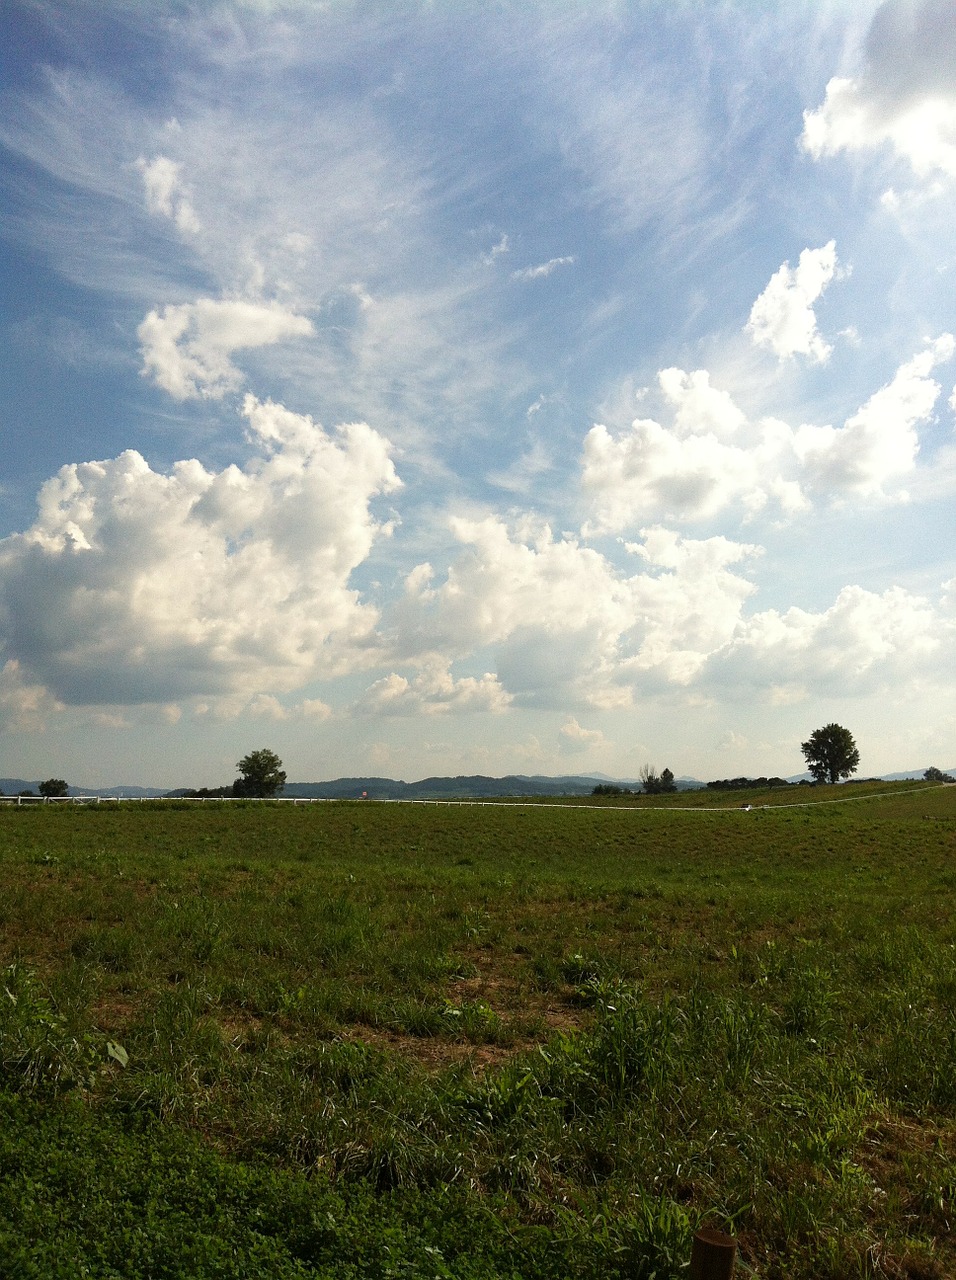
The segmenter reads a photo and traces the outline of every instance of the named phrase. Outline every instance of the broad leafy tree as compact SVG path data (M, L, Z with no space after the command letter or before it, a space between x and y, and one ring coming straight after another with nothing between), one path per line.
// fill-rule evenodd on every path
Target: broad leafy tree
M236 764L241 776L233 783L233 795L237 797L252 798L274 798L286 783L286 774L282 769L282 762L275 753L267 749L260 749L250 753Z
M813 732L808 740L800 745L805 757L808 769L816 782L834 784L857 770L860 758L853 736L847 729L835 723L830 723Z
M41 796L49 798L66 797L68 794L68 785L66 781L62 779L51 778L39 783L38 789Z

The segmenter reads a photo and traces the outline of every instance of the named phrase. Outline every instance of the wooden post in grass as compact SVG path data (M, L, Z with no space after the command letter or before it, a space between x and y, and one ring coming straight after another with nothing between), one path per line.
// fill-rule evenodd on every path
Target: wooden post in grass
M715 1228L703 1227L696 1233L693 1242L689 1274L690 1280L733 1280L736 1254L736 1242L733 1237Z

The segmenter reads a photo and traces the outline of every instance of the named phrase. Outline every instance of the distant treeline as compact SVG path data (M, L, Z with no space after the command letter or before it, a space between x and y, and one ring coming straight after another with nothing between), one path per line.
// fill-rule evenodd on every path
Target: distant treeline
M791 785L787 780L779 777L761 777L753 779L744 777L739 778L709 781L706 785L708 789L719 790L764 789L778 787L783 787Z

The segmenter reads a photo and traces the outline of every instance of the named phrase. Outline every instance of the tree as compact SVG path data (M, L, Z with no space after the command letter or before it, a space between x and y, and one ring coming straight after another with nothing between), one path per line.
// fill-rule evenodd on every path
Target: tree
M677 790L672 771L666 767L659 776L653 766L647 763L640 771L643 793L649 795L673 792Z
M237 797L252 798L273 798L285 786L286 774L281 768L282 762L275 753L267 749L261 749L250 753L237 763L240 775L233 784L233 795Z
M801 749L806 759L808 769L815 781L820 783L829 782L834 784L857 770L861 758L852 735L847 729L835 723L830 723L812 733L808 741L801 744Z
M942 771L936 767L930 767L923 773L924 780L933 782L944 783L942 782L951 783L956 781L952 776Z
M642 785L642 790L644 794L657 794L660 780L655 767L649 763L641 767L639 774Z
M38 789L41 796L48 798L66 797L68 794L68 785L65 780L53 778L47 780L39 783Z

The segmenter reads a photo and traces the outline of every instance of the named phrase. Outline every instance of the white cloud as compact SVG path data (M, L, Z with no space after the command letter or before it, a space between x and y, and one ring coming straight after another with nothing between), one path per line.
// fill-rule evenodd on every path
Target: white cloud
M508 235L503 232L496 244L493 245L487 253L483 254L481 260L484 265L489 266L493 265L498 257L507 254L510 250L510 244Z
M818 492L871 496L883 494L888 483L914 470L919 447L917 425L931 418L941 387L929 375L935 366L952 359L956 345L952 335L944 334L899 368L892 381L875 393L839 430L829 426L801 426L794 435L794 446L807 483Z
M863 151L888 142L900 157L908 161L918 176L925 177L937 171L956 177L956 96L935 97L889 105L881 103L879 92L871 90L870 83L835 77L828 84L824 104L814 112L807 112L801 142L814 159L844 151Z
M594 514L585 532L621 531L657 519L688 521L708 519L736 505L748 517L769 507L788 517L809 509L812 500L837 501L851 496L884 499L898 496L895 483L914 471L919 447L918 425L931 419L941 386L929 376L934 368L954 357L954 337L943 334L910 360L841 427L806 424L795 429L773 417L751 423L726 394L711 386L707 371L664 370L658 377L665 402L674 412L671 426L652 419L636 419L629 429L615 436L601 423L591 429L584 441L582 483Z
M143 357L143 374L152 376L157 384L177 400L202 397L216 399L241 385L243 375L228 359L234 351L272 345L285 338L307 336L313 333L311 320L275 302L266 304L237 300L220 301L204 298L192 304L166 306L162 311L151 310L137 330Z
M50 716L64 709L63 705L42 685L27 678L18 661L12 657L6 661L0 671L0 730L36 732L44 730Z
M689 521L709 518L737 503L752 514L773 498L785 512L794 512L807 504L798 484L781 472L781 458L788 452L790 429L774 418L752 425L727 394L711 386L708 372L667 369L658 374L665 403L673 410L673 425L665 426L653 419L636 419L628 430L615 437L601 424L594 425L584 441L582 483L594 511L590 532L624 530L658 519Z
M956 624L930 601L896 586L878 594L853 585L842 589L831 607L817 614L797 608L764 611L741 623L732 642L714 655L705 678L727 683L741 690L750 687L768 694L775 706L791 700L786 693L852 696L892 689L899 693L950 670L956 653Z
M805 112L801 145L814 157L888 146L923 179L938 174L956 177L956 17L951 0L890 0L879 7L867 36L865 65L856 77L835 77L828 83L824 103L815 110Z
M363 713L381 715L432 715L450 712L502 712L510 705L511 698L492 673L486 673L479 678L471 677L453 678L447 668L433 662L410 680L394 672L373 683L355 708Z
M589 730L582 727L574 717L569 717L559 730L559 745L564 752L576 754L608 745L605 735L599 730Z
M257 718L279 721L288 719L289 715L288 709L273 695L263 693L259 693L251 700L246 709L247 714Z
M573 265L575 261L575 256L554 257L542 264L517 270L512 273L512 279L526 281L549 277L559 266Z
M635 688L689 683L712 650L732 638L744 602L755 588L729 567L757 550L722 538L693 541L659 527L643 531L643 541L628 548L642 558L647 570L627 577L598 552L567 537L556 539L547 526L524 520L512 529L491 515L485 519L452 521L453 531L465 548L436 586L432 573L417 573L392 618L397 646L411 653L432 651L460 656L488 646L495 651L497 680L517 705L617 707L631 706ZM404 695L404 686L391 686L396 695Z
M297 707L299 714L305 718L320 721L330 719L333 714L332 708L321 699L304 699Z
M370 500L399 486L386 441L365 424L352 424L328 433L308 418L247 395L243 410L260 453L245 466L210 473L197 461L178 462L169 474L157 473L133 450L111 460L66 466L40 490L38 519L29 531L0 541L0 631L27 684L43 684L64 702L76 704L131 704L203 697L234 700L291 690L314 679L371 665L378 614L349 583L350 576L388 529L371 515ZM268 699L258 704L261 711L275 710Z
M751 491L756 485L756 462L746 450L723 444L711 436L683 439L651 418L634 420L629 432L614 438L603 424L594 425L585 439L583 459L583 487L592 496L595 518L586 531L592 532L627 529L653 518L684 520L701 519L716 513Z
M771 348L780 359L801 353L817 363L825 363L833 349L818 333L813 306L833 278L837 267L835 240L818 249L803 249L796 269L787 262L781 265L754 303L746 326L755 344Z
M181 179L181 165L160 154L150 162L141 157L135 163L143 179L147 207L151 213L162 215L172 219L183 233L195 233L201 230L201 225L193 207L190 194Z

